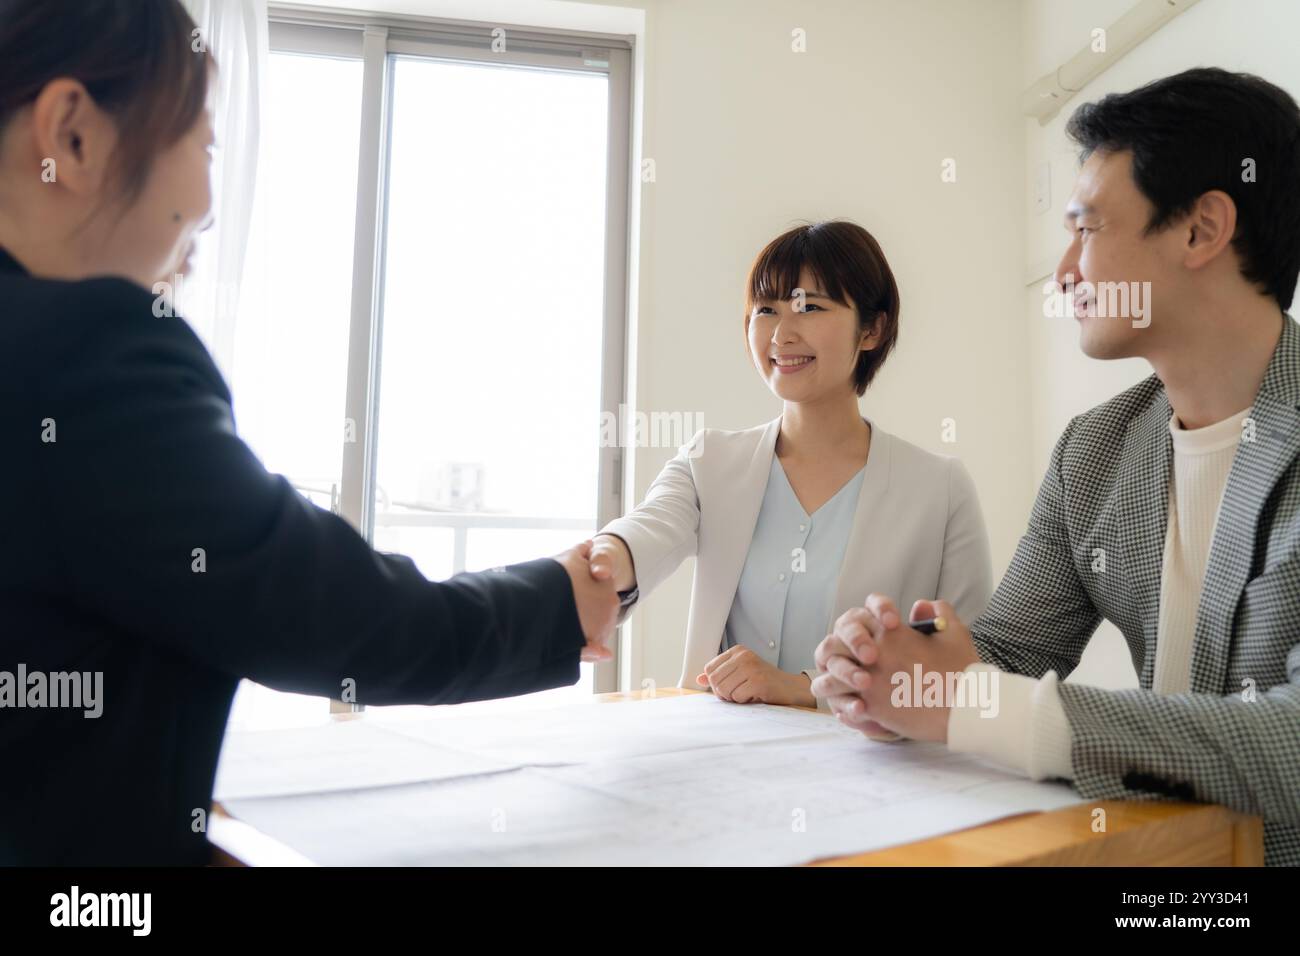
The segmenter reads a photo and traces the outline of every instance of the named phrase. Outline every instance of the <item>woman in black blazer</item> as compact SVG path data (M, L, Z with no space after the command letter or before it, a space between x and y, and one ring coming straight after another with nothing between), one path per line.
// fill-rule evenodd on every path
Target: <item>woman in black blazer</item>
M585 544L558 556L433 584L406 558L375 553L343 520L306 502L282 476L269 474L235 433L228 389L202 344L182 319L154 317L153 283L180 270L209 212L210 121L205 106L212 61L191 48L194 25L177 0L0 0L0 509L5 541L0 562L0 863L205 863L209 852L202 831L227 714L239 678L248 677L282 690L336 697L352 686L358 701L380 704L457 702L530 692L576 681L580 659L605 659L618 601L611 582L591 578Z

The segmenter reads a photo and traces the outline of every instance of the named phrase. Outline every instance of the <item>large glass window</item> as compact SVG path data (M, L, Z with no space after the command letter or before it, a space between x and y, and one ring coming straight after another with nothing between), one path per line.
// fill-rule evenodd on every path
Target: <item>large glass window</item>
M306 497L352 521L381 550L408 554L432 580L551 554L589 536L618 509L618 451L600 448L600 416L622 396L623 289L626 247L627 55L561 37L512 34L503 51L468 27L389 28L340 16L325 24L273 19L262 166L231 378L240 433L271 470L283 473ZM243 683L231 724L267 727L320 718L324 703ZM585 664L579 694L599 685Z
M567 73L399 57L394 62L380 373L375 544L412 555L428 574L489 567L553 552L595 532L598 450L592 431L601 409L608 80L603 74Z

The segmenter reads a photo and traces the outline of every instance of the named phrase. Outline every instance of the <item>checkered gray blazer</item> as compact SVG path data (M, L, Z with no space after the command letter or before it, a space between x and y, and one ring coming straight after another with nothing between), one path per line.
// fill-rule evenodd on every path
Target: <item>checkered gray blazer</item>
M1300 330L1288 315L1251 413L1253 441L1245 428L1228 477L1207 566L1194 636L1190 693L1161 695L1151 692L1172 451L1169 402L1161 382L1154 376L1070 422L1056 446L1016 554L985 612L970 627L980 656L1004 670L1039 677L1051 669L1063 677L1074 669L1103 616L1124 633L1142 689L1113 691L1062 682L1059 694L1071 728L1075 788L1086 798L1183 799L1217 803L1263 817L1266 864L1300 865L1300 465Z

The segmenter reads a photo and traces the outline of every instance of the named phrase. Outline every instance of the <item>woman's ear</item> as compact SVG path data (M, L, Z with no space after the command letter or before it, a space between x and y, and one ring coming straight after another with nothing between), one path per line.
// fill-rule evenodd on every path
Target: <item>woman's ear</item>
M34 102L31 110L32 146L40 164L42 181L58 185L78 196L92 196L102 188L117 141L115 124L94 102L82 83L73 79L61 78L48 83Z
M870 351L876 348L879 343L880 333L885 316L884 312L878 312L870 325L862 330L859 347L859 351Z

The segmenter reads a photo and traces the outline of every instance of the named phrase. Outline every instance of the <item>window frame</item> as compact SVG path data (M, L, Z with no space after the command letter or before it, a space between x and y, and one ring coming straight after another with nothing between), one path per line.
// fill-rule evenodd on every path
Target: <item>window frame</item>
M374 541L379 393L388 169L391 144L393 74L396 55L476 62L489 65L605 74L609 84L606 172L606 203L600 411L617 419L619 407L626 399L629 309L628 288L632 170L632 69L633 37L484 22L338 12L275 3L268 8L271 51L362 60L363 78L345 414L356 440L343 440L343 464L337 511L370 542ZM625 458L621 446L598 448L596 523L598 528L622 514ZM595 665L594 682L596 693L619 690L620 640L611 641L613 660ZM495 29L505 30L506 49L492 51ZM593 421L593 438L601 433Z

